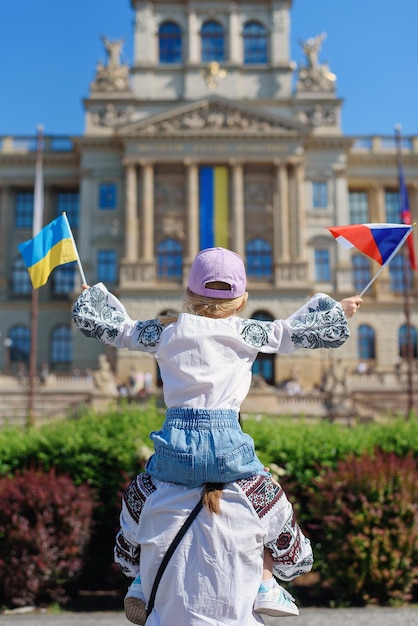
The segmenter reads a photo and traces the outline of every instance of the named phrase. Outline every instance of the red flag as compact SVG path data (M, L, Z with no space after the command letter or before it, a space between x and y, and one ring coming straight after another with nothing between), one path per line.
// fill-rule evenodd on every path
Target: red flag
M410 209L408 193L405 182L402 162L401 141L400 131L397 127L396 132L398 160L398 174L399 194L400 218L403 224L408 225L413 225L412 218ZM411 269L416 271L418 268L416 261L413 236L412 231L407 240L409 261Z

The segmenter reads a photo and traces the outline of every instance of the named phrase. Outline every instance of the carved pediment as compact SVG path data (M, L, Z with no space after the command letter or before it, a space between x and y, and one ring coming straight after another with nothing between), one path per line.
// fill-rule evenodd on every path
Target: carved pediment
M119 133L124 135L147 136L152 137L156 136L211 135L217 134L224 135L232 134L249 135L288 135L296 136L306 132L306 126L298 122L281 117L219 98L210 98L188 105L174 108L167 112L119 128Z

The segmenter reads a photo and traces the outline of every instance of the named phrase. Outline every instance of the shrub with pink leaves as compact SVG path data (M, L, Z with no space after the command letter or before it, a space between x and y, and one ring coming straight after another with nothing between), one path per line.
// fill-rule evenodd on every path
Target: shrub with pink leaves
M75 486L71 478L65 475L57 475L54 469L44 472L30 468L12 477L0 478L0 570L2 574L0 578L0 604L17 607L65 600L65 588L68 583L76 578L82 568L82 557L91 535L94 494L88 485Z
M401 458L393 453L375 450L374 454L363 454L360 458L352 454L338 463L337 469L328 469L314 482L308 499L311 521L308 525L324 587L328 589L329 597L336 605L363 604L401 604L410 600L413 586L418 580L418 464L411 454Z

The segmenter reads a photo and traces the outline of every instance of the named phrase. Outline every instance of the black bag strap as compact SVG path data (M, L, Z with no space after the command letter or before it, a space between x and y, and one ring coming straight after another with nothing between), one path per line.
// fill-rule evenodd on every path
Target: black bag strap
M170 545L162 561L156 575L152 589L147 609L147 619L153 609L157 590L160 580L167 565L174 552L184 535L202 508L203 504L203 495L202 497L187 518Z

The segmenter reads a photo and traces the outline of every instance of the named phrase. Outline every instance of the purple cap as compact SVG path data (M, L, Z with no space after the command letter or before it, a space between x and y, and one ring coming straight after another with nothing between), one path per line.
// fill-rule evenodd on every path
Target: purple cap
M191 267L188 282L189 289L194 293L203 296L224 299L234 298L242 296L246 290L246 274L243 261L239 255L234 252L220 247L204 249L197 255ZM207 288L206 284L217 281L226 283L231 286L229 290L223 290Z

